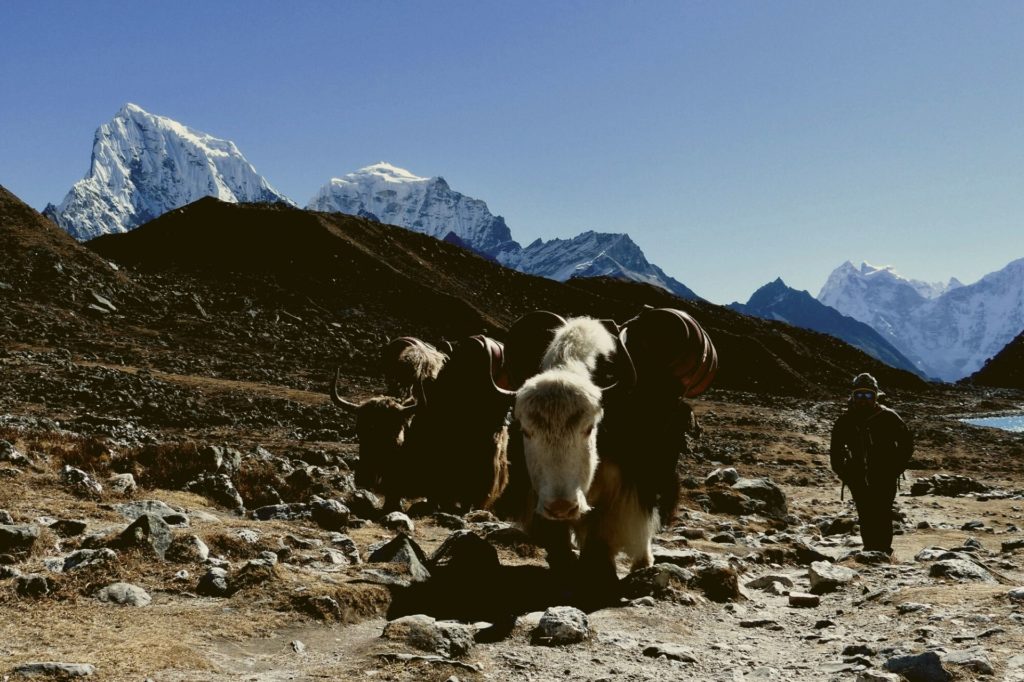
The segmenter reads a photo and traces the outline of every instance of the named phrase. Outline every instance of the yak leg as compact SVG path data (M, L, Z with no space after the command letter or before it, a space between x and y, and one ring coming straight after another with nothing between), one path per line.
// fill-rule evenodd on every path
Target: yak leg
M580 556L579 568L580 588L577 600L580 607L588 611L617 603L620 595L619 584L615 561L616 553L600 533L592 532L587 534Z

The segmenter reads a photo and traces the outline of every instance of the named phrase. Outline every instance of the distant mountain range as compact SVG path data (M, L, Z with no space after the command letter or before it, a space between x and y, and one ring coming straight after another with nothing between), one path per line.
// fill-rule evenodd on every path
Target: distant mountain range
M442 177L419 177L406 170L382 162L332 180L321 188L306 206L313 210L372 217L384 223L397 225L440 238L452 233L471 249L516 270L561 281L576 277L604 276L653 284L689 300L699 298L693 291L648 261L642 251L627 234L587 231L571 239L537 240L524 248L512 238L511 232L502 217L493 215L482 200L472 198L453 190Z
M89 174L74 185L60 205L48 205L43 213L81 242L103 235L124 232L208 195L227 202L293 203L256 172L233 142L192 129L168 118L151 114L134 104L127 104L96 131ZM523 250L502 217L491 214L485 202L454 191L442 177L423 178L383 161L326 183L306 205L310 210L345 213L395 225L443 239L452 233L469 249L514 269L562 281L574 276L606 276L655 284L685 298L699 298L694 292L651 263L628 235L587 232L572 239L538 240Z
M977 371L985 361L998 353L1024 329L1024 259L1019 259L971 284L966 286L953 278L947 285L931 285L902 277L890 267L878 268L865 263L858 268L847 262L832 272L818 296L818 300L853 318L870 325L912 361L924 374L948 381L958 380Z
M953 381L971 375L1024 329L1024 258L967 286L954 279L940 285L902 278L891 269L863 265L858 269L848 262L833 271L817 301L876 330L878 339L819 308L779 281L756 293L742 309L747 313L834 334L898 368L912 365L918 374ZM48 205L43 213L81 242L102 235L126 232L208 195L229 203L277 203L296 206L261 177L233 143L187 127L168 118L151 114L129 103L96 131L89 173L72 187L60 205ZM309 210L352 215L399 226L453 243L510 268L559 281L602 276L654 285L685 299L700 300L698 294L651 263L627 234L588 231L569 239L537 240L522 248L501 216L492 215L485 202L459 193L440 177L425 178L383 162L328 181L307 204Z
M727 307L742 313L766 319L782 321L791 325L832 335L849 343L890 366L921 374L917 367L870 326L851 317L847 316L815 299L807 291L799 291L788 286L779 278L757 290L750 298L746 304L734 303Z

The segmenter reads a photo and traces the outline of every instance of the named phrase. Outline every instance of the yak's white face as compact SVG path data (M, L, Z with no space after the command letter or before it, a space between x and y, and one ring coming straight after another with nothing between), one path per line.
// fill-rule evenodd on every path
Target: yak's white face
M555 520L575 520L589 510L586 498L598 464L597 441L597 428L602 415L600 390L586 377L574 372L555 368L529 379L517 393L515 414L521 426L525 459L529 475L538 499L536 512L547 518Z

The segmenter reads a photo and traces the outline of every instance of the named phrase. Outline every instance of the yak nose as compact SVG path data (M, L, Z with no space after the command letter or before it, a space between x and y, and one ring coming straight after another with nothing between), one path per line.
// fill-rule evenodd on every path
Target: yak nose
M544 515L553 520L563 520L574 519L579 516L579 504L575 500L561 499L556 499L549 502L544 505Z

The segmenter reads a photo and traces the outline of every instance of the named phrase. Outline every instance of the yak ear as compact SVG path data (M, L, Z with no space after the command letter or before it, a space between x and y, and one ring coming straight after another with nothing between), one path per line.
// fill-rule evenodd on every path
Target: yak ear
M338 367L331 385L330 396L332 403L338 407L350 412L358 409L360 405L350 401L340 395L339 388L339 383L341 368Z

